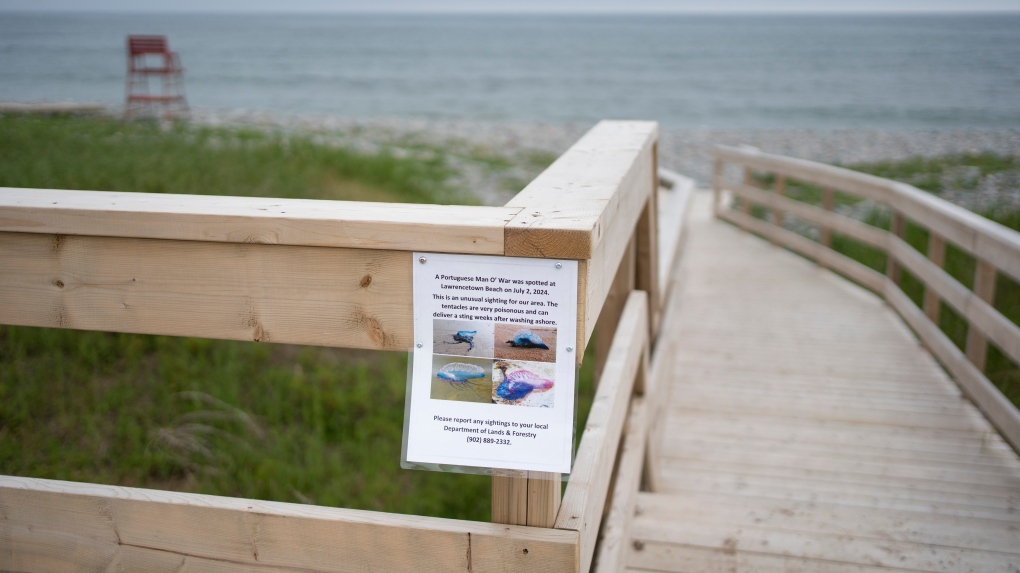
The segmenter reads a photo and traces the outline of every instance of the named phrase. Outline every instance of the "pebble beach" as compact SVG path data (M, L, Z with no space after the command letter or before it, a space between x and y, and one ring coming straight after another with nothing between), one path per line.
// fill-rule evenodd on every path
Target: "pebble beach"
M444 148L465 148L509 160L511 168L495 177L469 162L455 166L461 174L457 185L471 190L483 204L502 205L515 193L505 180L529 182L540 170L519 159L537 153L559 155L590 128L592 124L391 118L355 118L331 115L289 114L248 111L221 111L200 110L192 112L191 121L198 125L229 127L252 127L310 134L323 140L371 151L385 145L398 149L413 142ZM989 152L1006 156L1020 156L1020 130L905 130L853 129L789 129L745 130L698 128L663 129L660 133L660 165L694 179L700 187L708 186L711 178L713 146L717 144L753 146L767 152L838 165L904 160L913 157L936 157L951 154ZM944 198L975 210L998 206L1020 208L1020 173L1010 172L982 182L977 190L958 193L946 192Z

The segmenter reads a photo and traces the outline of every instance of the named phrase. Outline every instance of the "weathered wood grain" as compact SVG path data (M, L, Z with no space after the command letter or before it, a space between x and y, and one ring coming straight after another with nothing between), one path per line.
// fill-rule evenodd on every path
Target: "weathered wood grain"
M648 350L647 297L642 291L634 291L630 296L619 323L600 386L596 393L575 460L572 474L564 495L555 528L576 531L580 534L580 571L589 570L609 488L610 480L635 378L642 363L646 363Z
M506 225L505 254L511 256L575 259L581 260L579 285L583 286L578 324L578 348L584 348L589 341L618 267L647 201L658 182L653 157L659 130L655 122L602 121L598 124L508 203L507 207L521 208L520 213Z
M669 571L960 571L1008 571L1020 553L1015 541L1020 505L1020 460L924 348L940 353L939 342L955 350L954 368L981 374L886 276L871 271L888 303L799 257L709 217L710 197L699 194L692 214L689 243L681 261L678 316L663 319L676 333L658 342L674 341L676 358L667 375L652 375L669 387L658 492L640 492L627 548L626 569ZM740 218L755 232L779 227L729 209L723 216ZM901 310L925 343L923 347L892 310ZM918 262L906 256L905 270ZM916 253L925 266L938 268Z
M0 569L26 572L127 570L144 572L213 571L278 571L341 572L396 571L504 571L510 569L576 572L578 535L574 532L311 506L284 503L5 476L0 478Z
M529 472L528 483L528 498L527 505L528 509L527 526L550 528L554 526L562 500L562 475L558 473L538 472Z
M520 211L519 207L458 206L222 196L0 188L0 231L34 233L237 243L247 243L503 255L504 226Z
M412 346L411 252L397 251L76 236L0 232L0 323L48 327L183 336L401 351Z
M492 476L492 495L491 500L492 522L498 524L527 525L528 503L528 477L513 475L502 475L498 472Z
M1011 524L1002 521L956 517L934 521L910 512L880 512L844 507L834 504L763 500L746 497L735 500L721 496L697 494L671 496L639 496L641 515L635 521L635 536L643 541L673 545L687 544L725 548L728 539L732 554L741 552L791 557L850 565L872 565L920 571L956 571L963 570L986 571L1008 571L1008 563L1019 556ZM635 565L642 564L641 551L634 551ZM685 515L688 519L677 521L671 519L674 515Z
M601 121L509 202L506 206L522 209L506 226L505 254L509 256L579 259L591 259L594 255L599 243L614 238L613 227L622 227L624 236L630 236L647 198L657 186L653 157L659 129L655 122L620 121ZM619 257L609 257L613 263Z
M612 501L601 531L595 569L595 573L607 573L621 571L626 562L626 555L631 541L630 526L634 514L636 501L641 481L646 449L649 425L649 407L645 397L636 396L632 398L613 490Z

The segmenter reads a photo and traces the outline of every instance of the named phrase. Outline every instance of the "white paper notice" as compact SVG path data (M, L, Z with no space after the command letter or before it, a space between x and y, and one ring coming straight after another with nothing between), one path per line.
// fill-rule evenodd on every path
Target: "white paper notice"
M577 261L509 257L414 253L414 326L415 338L407 424L406 460L411 463L570 473L576 377Z

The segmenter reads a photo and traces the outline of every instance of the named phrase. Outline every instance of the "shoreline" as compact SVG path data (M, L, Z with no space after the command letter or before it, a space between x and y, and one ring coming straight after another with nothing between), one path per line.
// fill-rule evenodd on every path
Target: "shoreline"
M453 119L402 117L358 117L319 113L299 113L236 109L193 109L186 123L196 126L219 128L254 128L306 135L323 144L344 146L372 154L385 147L399 154L422 153L422 147L443 150L457 174L450 184L474 194L484 205L502 205L543 170L545 163L563 153L594 124L513 120ZM954 154L989 152L1004 156L1020 157L1020 128L986 129L880 129L875 127L798 129L730 129L699 127L674 128L660 127L659 164L695 180L699 187L708 187L712 178L712 149L715 144L754 146L766 152L842 166ZM945 198L976 211L1003 202L1020 208L1020 174L1000 179L982 198L972 193L947 194ZM119 106L106 107L105 116L120 118Z
M751 145L767 152L835 164L845 164L903 159L913 156L931 157L953 153L991 151L1004 155L1020 155L1020 128L984 129L886 129L871 127L773 129L763 128L660 127L660 154L664 166L689 176L684 170L696 158L712 162L698 150L710 149L712 144ZM595 123L555 123L520 120L442 119L403 117L355 117L326 114L303 114L238 110L192 110L191 123L216 127L254 127L296 129L309 132L335 131L354 133L371 138L386 136L424 135L433 140L461 139L475 143L507 148L528 148L560 154ZM693 171L711 172L695 166ZM697 178L706 183L711 177Z
M1020 157L1020 129L985 130L981 129L953 130L940 129L904 130L863 128L774 129L660 128L660 165L694 179L699 187L710 186L713 164L712 149L715 144L750 145L767 152L841 166L903 160L915 157L931 158L954 154L989 152L1004 156ZM348 143L367 150L383 145L399 146L409 141L447 148L469 146L483 153L506 158L514 165L512 180L531 181L540 171L520 165L520 156L536 152L559 156L594 124L557 124L541 122L465 119L391 118L359 118L322 114L288 114L269 112L196 110L191 120L194 124L224 127L239 126L275 129L311 134L342 134ZM945 198L974 211L1003 205L1020 209L1020 175L997 179L990 189L944 194ZM456 166L464 173L459 184L473 191L485 205L502 205L516 193L500 188L492 173L479 172L473 165L462 163Z

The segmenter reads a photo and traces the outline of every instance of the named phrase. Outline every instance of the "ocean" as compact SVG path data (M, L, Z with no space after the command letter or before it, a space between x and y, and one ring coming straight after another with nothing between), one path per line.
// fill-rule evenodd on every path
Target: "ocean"
M126 34L166 34L186 69L186 93L192 107L213 110L246 110L365 117L536 121L554 123L588 123L602 118L655 119L667 128L812 129L1020 129L1020 15L727 16L695 15L628 16L528 15L345 15L52 14L0 12L0 101L95 101L116 106L123 102L125 66L124 42Z

